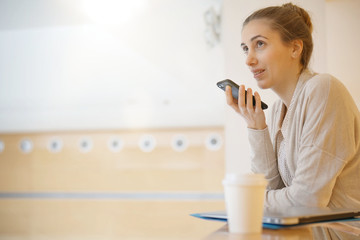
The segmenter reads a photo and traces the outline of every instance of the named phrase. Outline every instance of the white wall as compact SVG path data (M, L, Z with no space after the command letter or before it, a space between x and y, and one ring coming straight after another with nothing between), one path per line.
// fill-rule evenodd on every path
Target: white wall
M224 125L223 93L214 84L223 77L223 54L219 45L212 48L207 45L204 36L205 28L204 13L211 5L219 12L221 0L201 0L197 1L185 0L139 0L129 1L107 0L16 0L1 0L0 8L0 132L85 129L144 128L191 126L205 126Z
M233 0L224 0L223 11L223 45L225 56L225 71L226 77L233 79L237 82L252 88L258 91L264 101L270 105L278 98L269 90L260 90L253 79L245 63L244 55L240 47L241 39L241 31L242 23L249 14L260 8L272 5L278 5L289 1L273 1L263 0L259 1ZM249 150L246 125L239 115L235 113L228 107L226 114L226 154L227 172L246 172L250 171ZM326 51L325 38L326 34L325 27L325 0L305 0L301 1L291 1L308 10L312 18L314 29L314 42L315 48L311 64L314 70L323 72L326 68Z
M360 62L359 58L360 54L360 29L359 25L360 21L360 0L332 0L326 2L326 26L327 36L326 38L328 61L327 71L336 77L344 83L353 97L359 109L360 109L360 76L359 72L360 68Z

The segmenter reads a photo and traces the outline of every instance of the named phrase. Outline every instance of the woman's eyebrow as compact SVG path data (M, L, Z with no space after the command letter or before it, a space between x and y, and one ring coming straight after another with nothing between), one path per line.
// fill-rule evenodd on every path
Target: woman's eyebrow
M250 40L251 42L255 40L256 39L261 37L262 38L268 39L268 38L264 36L259 34L260 35L257 35L251 38ZM246 44L245 43L241 43L241 46L245 46Z

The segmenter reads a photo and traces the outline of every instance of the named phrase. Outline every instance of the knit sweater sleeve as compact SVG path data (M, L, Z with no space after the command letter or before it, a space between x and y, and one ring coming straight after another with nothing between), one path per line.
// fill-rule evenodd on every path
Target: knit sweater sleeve
M251 170L255 173L260 173L264 174L269 183L267 188L268 190L275 189L283 188L284 184L279 173L278 168L277 159L274 151L269 132L268 128L263 129L265 130L260 130L248 129L248 135L250 146L251 151L250 155L251 161Z

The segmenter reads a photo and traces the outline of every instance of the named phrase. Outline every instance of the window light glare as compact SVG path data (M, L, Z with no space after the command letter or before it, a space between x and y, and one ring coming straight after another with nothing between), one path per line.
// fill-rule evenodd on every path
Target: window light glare
M90 17L95 23L104 24L119 24L127 22L139 14L145 9L147 0L133 0L129 1L123 0L83 0L82 5L84 13Z

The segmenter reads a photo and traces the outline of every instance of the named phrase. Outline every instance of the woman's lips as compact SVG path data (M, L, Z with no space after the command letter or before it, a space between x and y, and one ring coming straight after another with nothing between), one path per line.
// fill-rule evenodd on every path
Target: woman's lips
M265 71L264 69L258 69L253 71L252 70L254 77L255 78L257 79L262 77Z

